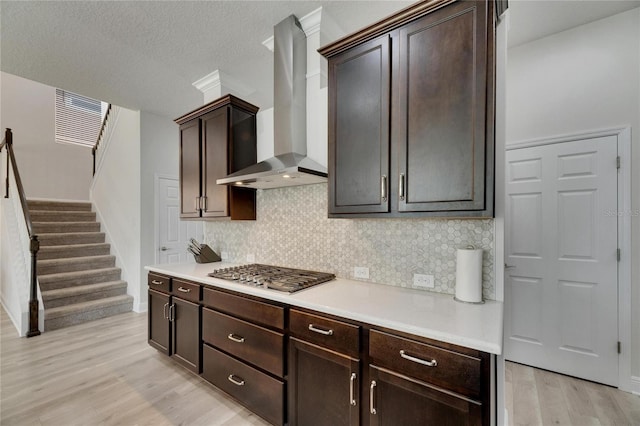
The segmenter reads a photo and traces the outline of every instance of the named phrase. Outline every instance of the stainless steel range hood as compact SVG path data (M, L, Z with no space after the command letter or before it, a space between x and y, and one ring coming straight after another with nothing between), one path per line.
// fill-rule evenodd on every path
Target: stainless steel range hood
M268 159L217 180L217 184L230 185L264 189L326 182L327 168L306 157L306 136L306 36L295 16L291 15L275 26L274 31L274 157Z

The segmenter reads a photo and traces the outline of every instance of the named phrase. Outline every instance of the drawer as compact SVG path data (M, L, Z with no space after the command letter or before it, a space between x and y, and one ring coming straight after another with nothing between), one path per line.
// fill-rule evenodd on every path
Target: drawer
M227 313L252 322L283 330L284 328L284 308L244 297L231 294L219 291L209 288L203 288L203 304L219 311Z
M359 358L360 346L360 327L355 325L321 316L311 314L291 309L290 312L290 330L291 334L302 339L351 356L355 358Z
M371 329L369 341L369 351L371 364L389 369L419 380L433 384L477 400L481 398L481 384L482 360L479 358L445 349Z
M203 348L203 370L202 375L206 380L235 398L249 409L273 424L281 426L284 422L284 382L259 371L205 344Z
M170 293L171 289L171 279L172 278L152 273L148 273L148 284L149 288L157 291L166 293Z
M198 303L201 300L200 293L201 286L197 284L182 280L174 278L172 288L172 294L182 299Z
M281 377L284 375L284 334L272 331L267 329L203 307L202 322L202 338L204 342L208 343L245 361Z

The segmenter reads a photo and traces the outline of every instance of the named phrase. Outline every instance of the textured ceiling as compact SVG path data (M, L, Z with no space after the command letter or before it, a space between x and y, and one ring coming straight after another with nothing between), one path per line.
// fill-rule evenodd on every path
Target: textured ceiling
M141 109L174 118L203 103L203 94L192 86L192 82L218 69L257 90L247 98L262 108L272 105L273 55L261 43L273 34L273 26L291 13L301 17L322 5L345 35L411 4L405 1L119 1L74 1L66 2L4 1L0 3L1 23L1 69L6 72L134 109Z
M301 17L321 6L324 14L331 16L343 34L355 31L412 3L405 1L38 1L2 1L0 3L1 69L6 72L130 108L143 110L174 118L202 104L204 95L192 86L192 82L218 69L256 90L246 98L263 109L272 105L273 54L262 46L262 41L272 35L274 25L291 13ZM638 1L531 1L515 0L511 5L511 45L518 44L637 6Z

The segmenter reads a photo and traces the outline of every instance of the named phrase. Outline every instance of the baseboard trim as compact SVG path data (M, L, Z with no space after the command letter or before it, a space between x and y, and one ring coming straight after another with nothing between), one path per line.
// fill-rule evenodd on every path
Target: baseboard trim
M635 394L640 396L640 377L638 376L631 376L630 380L631 390L630 388L631 393Z
M5 312L14 326L17 332L20 337L24 337L26 334L26 330L23 332L20 327L20 325L16 320L16 319L12 314L4 297L4 295L0 295L0 303L2 306ZM28 311L27 314L28 316Z
M139 313L144 313L148 311L148 303L146 302L140 302L134 306L134 312Z

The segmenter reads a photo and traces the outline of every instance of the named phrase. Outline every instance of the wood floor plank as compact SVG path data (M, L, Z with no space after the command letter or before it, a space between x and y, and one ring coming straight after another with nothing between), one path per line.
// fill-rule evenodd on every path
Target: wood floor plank
M536 369L532 369L534 373L542 421L544 425L572 425L571 419L569 413L567 401L563 392L558 375L549 372L544 370Z
M517 426L527 426L542 425L542 420L540 408L533 370L519 365L515 365L512 369L513 413L514 417L512 422Z

